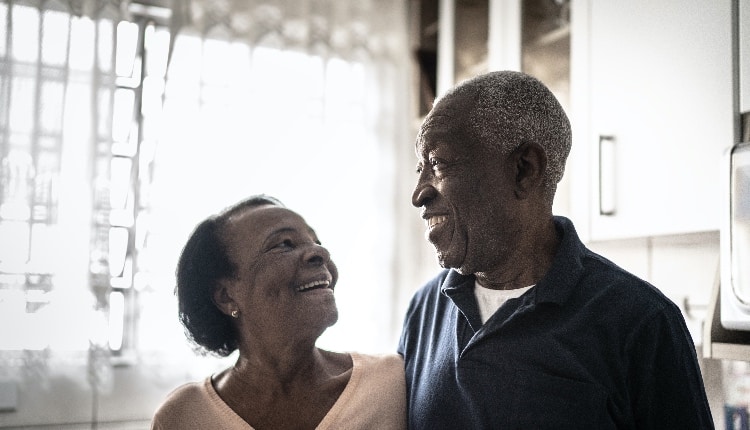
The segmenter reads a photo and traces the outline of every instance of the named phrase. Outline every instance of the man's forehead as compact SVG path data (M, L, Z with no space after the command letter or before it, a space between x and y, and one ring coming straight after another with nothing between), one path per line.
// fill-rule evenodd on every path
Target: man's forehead
M470 92L459 92L461 93L450 94L438 100L423 122L421 129L423 130L434 127L435 124L443 124L448 123L453 125L462 123L472 114L473 108L473 103L475 99L474 94Z
M460 112L455 112L451 114L438 114L427 118L420 128L416 141L416 147L426 149L437 145L441 143L446 143L458 140L464 140L467 131L466 127L468 126L466 115Z
M449 132L451 125L455 126L457 117L447 114L438 114L440 113L430 116L424 121L420 128L418 136L419 140L423 139L428 135L440 134Z

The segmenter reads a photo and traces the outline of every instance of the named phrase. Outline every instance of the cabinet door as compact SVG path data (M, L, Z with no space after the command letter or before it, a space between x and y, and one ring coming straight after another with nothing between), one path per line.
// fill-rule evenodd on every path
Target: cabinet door
M584 146L587 171L579 167L572 175L584 174L588 180L574 181L573 193L581 192L583 183L586 196L583 217L588 220L588 238L595 240L683 233L718 229L723 198L720 193L720 165L724 150L733 144L732 0L646 0L612 1L574 0L572 39L572 67L571 88L573 101L574 153Z
M738 31L739 47L739 82L740 92L739 113L750 113L750 2L746 1L740 1L738 5L739 13L739 27Z

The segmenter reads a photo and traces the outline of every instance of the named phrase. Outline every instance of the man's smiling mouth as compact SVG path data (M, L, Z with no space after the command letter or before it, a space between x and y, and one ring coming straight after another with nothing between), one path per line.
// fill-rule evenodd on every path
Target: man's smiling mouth
M446 221L448 217L443 215L439 215L437 216L432 216L425 220L425 222L428 228L431 229L437 225L438 225Z

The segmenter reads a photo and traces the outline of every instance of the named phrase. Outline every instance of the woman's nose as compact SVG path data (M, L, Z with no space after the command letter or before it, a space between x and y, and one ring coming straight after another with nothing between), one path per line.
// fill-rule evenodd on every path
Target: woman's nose
M321 245L313 244L305 250L304 256L303 256L305 263L313 265L321 265L327 263L330 259L330 253L326 248Z

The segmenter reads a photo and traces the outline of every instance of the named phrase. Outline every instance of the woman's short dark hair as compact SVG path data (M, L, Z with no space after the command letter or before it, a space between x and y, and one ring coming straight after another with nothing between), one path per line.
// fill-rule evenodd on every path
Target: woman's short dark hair
M178 299L179 317L189 340L203 350L221 356L229 356L238 346L238 337L230 316L221 312L214 302L213 295L220 280L233 276L237 269L227 254L227 248L222 239L222 233L227 221L231 216L249 208L266 205L284 206L277 198L262 194L252 196L233 205L199 223L190 236L180 255L176 271L176 286L175 291Z

